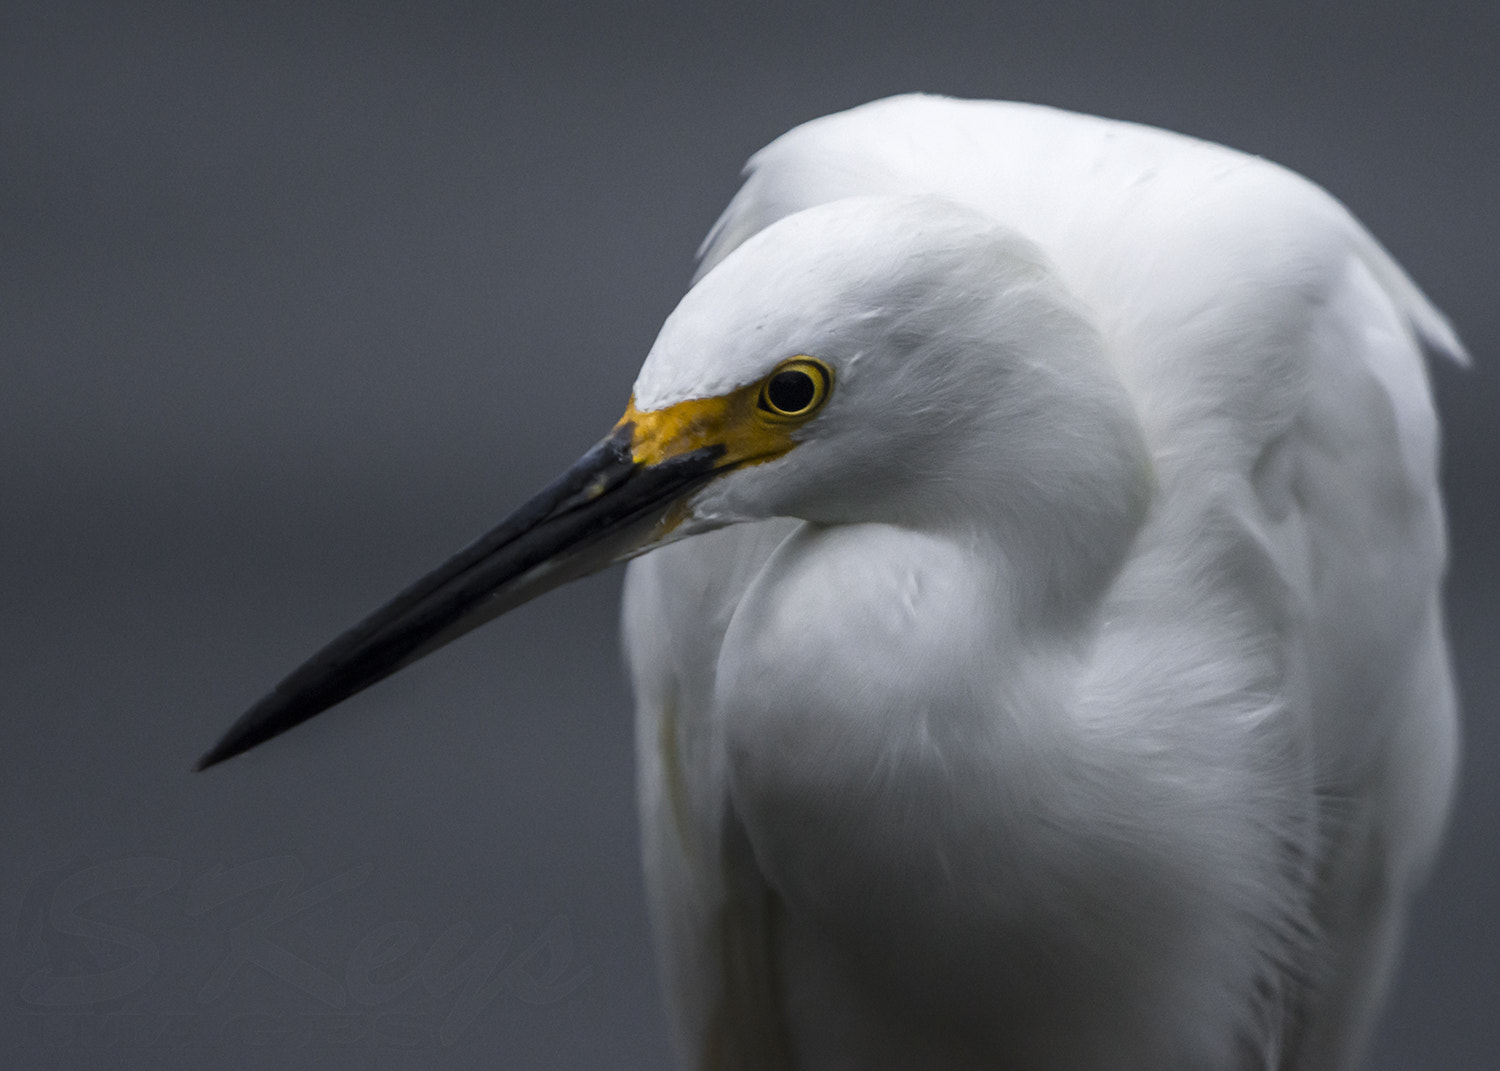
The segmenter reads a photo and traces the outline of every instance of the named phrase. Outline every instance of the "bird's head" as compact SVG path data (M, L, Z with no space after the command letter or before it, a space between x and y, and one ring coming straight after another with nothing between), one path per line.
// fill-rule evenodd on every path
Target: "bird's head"
M822 523L882 521L925 524L972 513L985 497L1014 506L1029 497L1024 485L1042 467L1056 473L1062 466L1039 458L1073 409L1119 410L1118 384L1100 375L1099 339L1033 244L989 217L941 198L860 197L815 207L784 218L752 237L704 276L668 318L636 381L629 410L619 426L637 460L648 464L700 450L713 452L712 477L679 502L668 518L685 534L746 520L787 515Z
M787 216L749 239L700 279L669 317L643 365L625 414L610 434L506 521L322 650L237 721L198 767L209 766L277 735L509 609L569 580L681 538L730 524L782 515L828 524L874 521L933 525L979 516L990 528L1036 512L1047 495L1074 494L1098 461L1090 439L1109 451L1124 395L1098 359L1098 338L1030 243L975 211L935 198L850 198ZM1053 538L1034 518L1014 526L1047 542Z

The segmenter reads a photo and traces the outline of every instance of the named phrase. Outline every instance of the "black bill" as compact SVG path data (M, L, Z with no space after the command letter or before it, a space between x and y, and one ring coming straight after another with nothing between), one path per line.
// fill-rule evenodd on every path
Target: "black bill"
M323 648L232 724L220 741L194 767L203 770L279 735L499 615L555 587L651 548L672 505L713 476L725 450L713 445L645 465L633 459L631 446L632 425L628 421L497 527Z

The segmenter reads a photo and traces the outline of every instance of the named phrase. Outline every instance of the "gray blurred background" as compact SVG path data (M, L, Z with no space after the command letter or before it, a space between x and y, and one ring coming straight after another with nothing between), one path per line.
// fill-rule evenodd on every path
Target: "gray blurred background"
M1475 369L1437 368L1455 559L1448 597L1468 730L1465 780L1447 850L1415 915L1401 974L1370 1063L1375 1070L1500 1068L1500 739L1495 714L1499 498L1486 479L1496 454L1500 151L1500 16L1496 4L991 4L433 3L142 4L57 2L0 5L0 1055L4 1068L663 1068L669 1059L636 857L629 706L616 645L617 570L548 596L266 748L203 776L187 770L232 718L313 648L498 519L610 427L659 324L686 286L695 246L730 194L746 155L797 122L901 90L1026 99L1169 127L1268 156L1307 174L1348 203L1451 316L1477 357Z

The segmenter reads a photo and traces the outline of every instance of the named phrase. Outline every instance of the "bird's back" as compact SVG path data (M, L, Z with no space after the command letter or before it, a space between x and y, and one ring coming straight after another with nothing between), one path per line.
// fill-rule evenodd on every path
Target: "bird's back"
M1455 710L1437 592L1446 553L1436 477L1437 433L1421 348L1463 356L1452 330L1381 248L1336 201L1308 182L1268 162L1177 135L1029 106L906 96L816 121L789 133L753 158L746 182L703 245L704 272L753 234L788 214L842 197L891 193L942 197L982 210L1036 243L1094 326L1134 406L1151 453L1157 493L1146 523L1102 610L1093 682L1100 697L1124 694L1144 734L1194 731L1192 703L1168 711L1143 682L1158 661L1185 694L1199 672L1204 704L1233 691L1245 713L1232 732L1261 717L1280 735L1272 752L1288 767L1266 780L1282 798L1284 850L1244 895L1277 884L1260 911L1261 993L1239 1029L1261 1033L1240 1046L1244 1067L1330 1071L1352 1065L1388 975L1405 904L1436 846L1451 790L1456 748ZM710 716L719 646L745 588L796 521L741 525L665 549L631 566L625 612L638 700L643 824L662 963L690 1066L764 1068L793 1065L772 930L779 902L760 875L727 796L722 728ZM1253 672L1229 667L1212 645L1229 618L1257 651Z

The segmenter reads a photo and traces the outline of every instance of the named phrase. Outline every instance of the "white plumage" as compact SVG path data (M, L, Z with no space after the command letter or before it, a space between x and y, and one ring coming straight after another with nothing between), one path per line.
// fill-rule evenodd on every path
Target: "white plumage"
M635 388L641 410L739 387L791 352L827 356L840 375L827 409L787 458L726 476L700 494L697 516L744 523L658 551L630 566L623 627L636 688L645 864L680 1055L690 1068L1326 1071L1355 1066L1390 971L1406 905L1436 846L1450 798L1458 737L1437 588L1445 565L1436 426L1419 347L1464 357L1450 327L1344 207L1301 177L1254 157L1168 133L1026 105L904 96L798 127L752 158L746 182L705 242L699 281L664 327Z
M704 246L700 277L661 330L617 429L508 520L324 649L242 717L201 763L209 766L284 731L488 619L577 575L655 549L629 569L623 627L637 698L644 861L679 1054L694 1071L1343 1071L1356 1065L1397 952L1405 907L1436 849L1451 795L1458 732L1438 595L1445 557L1435 422L1421 348L1464 359L1453 331L1376 242L1325 192L1275 165L1182 136L1030 106L903 96L807 124L765 148Z

